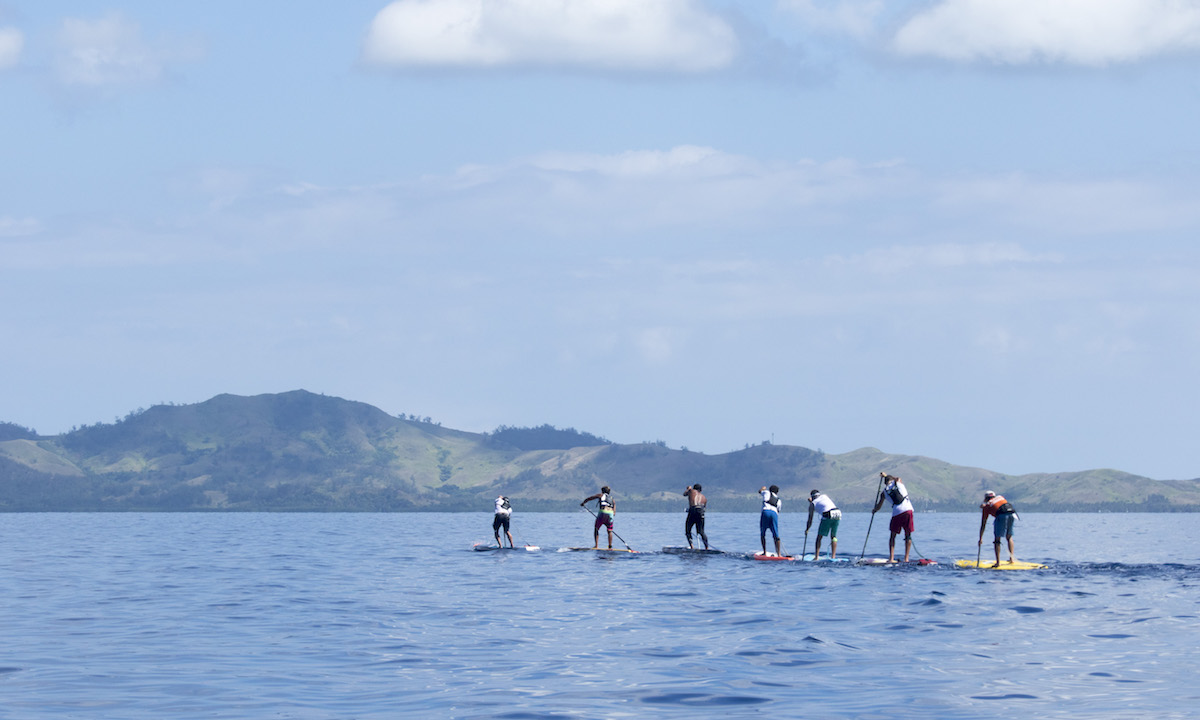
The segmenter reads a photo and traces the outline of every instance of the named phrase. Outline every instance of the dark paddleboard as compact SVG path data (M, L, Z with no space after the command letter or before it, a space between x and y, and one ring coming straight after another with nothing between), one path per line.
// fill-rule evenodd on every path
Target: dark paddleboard
M664 546L660 552L671 554L691 555L693 554L700 555L717 555L724 554L724 552L716 549L694 548L690 548L683 546Z

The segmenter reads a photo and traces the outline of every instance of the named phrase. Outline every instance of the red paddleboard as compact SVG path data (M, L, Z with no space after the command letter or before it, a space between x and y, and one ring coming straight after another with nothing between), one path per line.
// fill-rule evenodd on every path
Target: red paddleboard
M765 554L760 551L753 554L752 559L764 561L794 561L796 557L787 555L776 555L772 553Z

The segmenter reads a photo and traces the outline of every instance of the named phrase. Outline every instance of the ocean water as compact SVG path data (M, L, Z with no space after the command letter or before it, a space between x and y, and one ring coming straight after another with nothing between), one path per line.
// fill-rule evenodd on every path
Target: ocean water
M0 718L674 718L745 717L866 718L1195 718L1200 699L1193 662L1200 639L1200 548L1193 542L1198 515L1024 514L1016 532L1018 558L1051 564L1045 571L1002 572L955 569L954 558L975 559L979 518L973 514L919 514L916 550L941 564L926 567L754 562L741 555L681 556L652 552L611 557L555 549L591 544L591 516L581 513L520 513L513 518L517 540L542 546L541 552L473 553L471 543L490 541L490 513L428 514L13 514L0 516ZM617 533L636 550L683 544L684 512L676 514L618 514ZM846 514L838 554L848 557L886 553L886 515ZM707 525L713 546L746 554L758 548L757 515L713 513ZM801 550L804 515L783 513L784 551Z

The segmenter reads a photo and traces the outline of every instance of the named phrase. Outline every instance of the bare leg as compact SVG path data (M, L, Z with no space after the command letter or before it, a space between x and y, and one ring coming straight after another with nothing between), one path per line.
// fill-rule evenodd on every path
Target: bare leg
M998 539L994 541L995 561L995 565L997 568L1000 564L1001 546L1001 541Z
M1008 536L1007 539L1009 554L1010 558L1009 562L1014 564L1015 560L1015 556L1014 545L1013 541L1012 536Z
M906 535L905 540L905 546L904 561L905 563L909 562L910 557L911 545L912 545L911 536Z
M814 546L814 561L818 560L820 555L821 540L821 536L819 534L816 538Z
M836 538L831 538L831 541L830 545L831 549L831 554L830 556L831 560L836 558L837 546L837 542Z
M608 549L612 549L613 532L611 528L608 528Z
M889 562L894 562L895 542L897 534L895 533L891 533L889 539Z
M780 539L777 536L774 540L775 552L777 556L782 556Z

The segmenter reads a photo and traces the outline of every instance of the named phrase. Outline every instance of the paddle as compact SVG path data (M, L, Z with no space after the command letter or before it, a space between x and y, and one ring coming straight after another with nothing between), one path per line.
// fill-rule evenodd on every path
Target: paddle
M802 548L801 560L803 560L806 553L807 545L807 539L809 532L809 528L806 527L805 537L804 538L804 542ZM814 562L817 559L814 555Z
M867 536L864 540L864 544L862 552L859 559L861 561L865 555L865 551L876 511L873 508L868 528ZM877 492L873 498L871 503L875 503L878 499L878 495L882 492L883 474L881 473Z
M612 533L624 544L626 549L632 552L634 552L627 542L617 533L613 529ZM595 518L597 517L595 513L585 506L581 508L585 510Z

